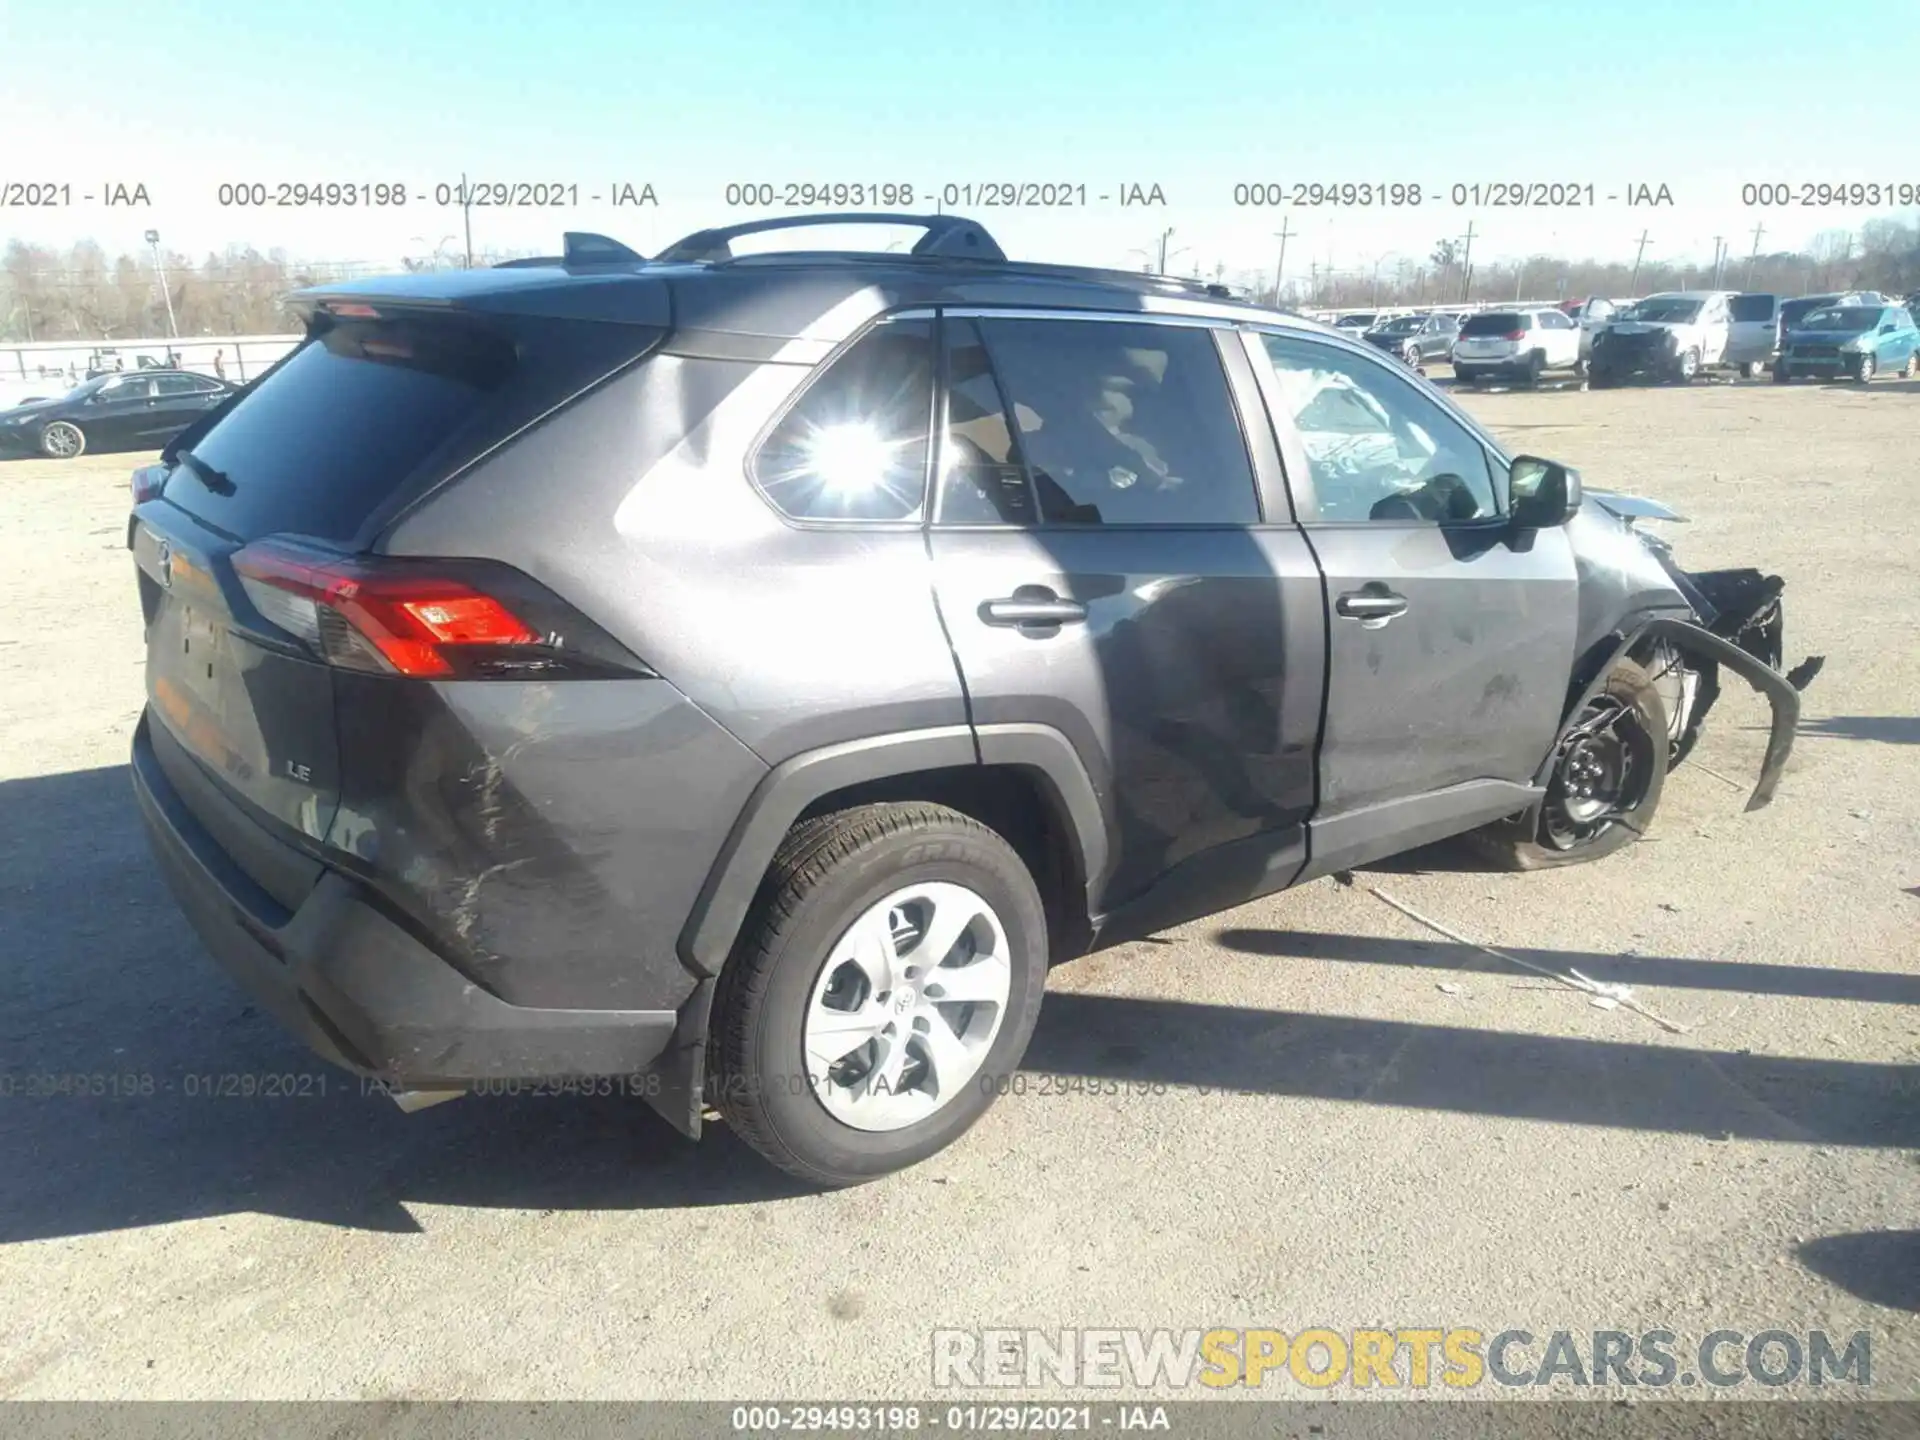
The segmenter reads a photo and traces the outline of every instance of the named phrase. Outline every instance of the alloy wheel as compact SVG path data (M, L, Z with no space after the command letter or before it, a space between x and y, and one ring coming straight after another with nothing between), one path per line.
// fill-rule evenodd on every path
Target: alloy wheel
M947 882L928 882L899 889L863 912L834 944L814 984L803 1022L802 1045L809 1088L827 1111L844 1124L863 1131L896 1131L930 1117L953 1099L980 1072L1007 1013L1013 974L1006 929L990 904L970 888Z
M60 421L49 425L42 434L42 448L51 458L66 459L78 456L84 448L84 438L82 432L68 422Z

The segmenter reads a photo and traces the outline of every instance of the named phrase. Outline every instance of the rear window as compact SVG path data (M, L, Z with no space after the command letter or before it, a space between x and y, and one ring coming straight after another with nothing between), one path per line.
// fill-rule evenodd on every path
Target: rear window
M476 417L515 373L513 344L467 323L400 319L338 322L250 388L244 398L188 448L200 467L180 466L169 481L165 497L203 520L242 539L273 532L290 532L348 542L380 504L401 487L429 455Z
M1526 318L1516 312L1490 312L1472 316L1461 326L1460 335L1464 338L1496 336L1528 328Z
M1729 316L1733 322L1765 322L1774 318L1777 300L1775 296L1768 294L1741 294L1733 297L1729 302Z

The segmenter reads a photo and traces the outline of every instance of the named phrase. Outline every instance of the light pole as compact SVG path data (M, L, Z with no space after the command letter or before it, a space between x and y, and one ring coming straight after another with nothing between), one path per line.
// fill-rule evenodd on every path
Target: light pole
M150 229L145 232L145 239L151 248L155 271L162 287L169 325L169 338L178 338L178 334L174 311L171 303L170 290L159 250L160 236L156 229Z

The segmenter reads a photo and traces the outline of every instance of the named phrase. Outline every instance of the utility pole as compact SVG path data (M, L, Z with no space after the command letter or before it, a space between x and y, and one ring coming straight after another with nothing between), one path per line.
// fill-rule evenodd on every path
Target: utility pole
M1462 260L1463 286L1461 299L1464 303L1468 298L1471 280L1471 248L1474 237L1474 222L1470 219L1466 233Z
M1750 287L1755 263L1757 258L1761 238L1764 233L1764 226L1756 224L1753 244L1743 284Z
M1290 228L1290 219L1283 219L1283 229L1279 232L1273 232L1280 243L1276 265L1273 303L1277 306L1280 302L1283 272L1288 240L1293 233Z
M1159 236L1159 260L1156 273L1163 275L1167 274L1167 265L1168 255L1167 248L1169 239L1174 232L1174 227L1169 227Z
M1710 288L1719 289L1723 272L1724 253L1723 246L1723 237L1718 235L1714 237L1715 246L1713 267Z
M1639 239L1637 252L1628 289L1632 291L1637 291L1637 279L1645 249L1649 240L1648 232L1644 228L1642 235Z
M471 214L472 197L466 173L462 172L461 189L465 238L465 258L463 268L471 269L473 264Z
M171 303L170 290L159 248L160 236L157 230L150 229L145 232L145 238L152 251L155 272L162 289L168 318L170 338L177 338L178 334L174 311Z

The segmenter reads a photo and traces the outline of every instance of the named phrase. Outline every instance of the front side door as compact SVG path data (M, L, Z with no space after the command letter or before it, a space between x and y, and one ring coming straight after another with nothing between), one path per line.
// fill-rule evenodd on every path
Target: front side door
M1730 321L1727 299L1717 296L1707 300L1703 306L1701 318L1701 362L1703 366L1718 365L1726 359L1730 340Z
M984 759L993 762L997 733L1040 724L1065 736L1080 755L1106 808L1110 852L1104 876L1090 877L1094 910L1168 925L1289 883L1303 859L1325 659L1325 622L1318 571L1287 506L1271 431L1257 416L1261 405L1248 360L1231 328L1164 318L947 310L942 317L944 388L931 545L939 605L965 684Z
M142 376L128 376L109 381L93 394L75 418L84 429L90 448L103 449L133 442L145 424L152 392L152 379Z
M1525 807L1531 779L1557 734L1574 661L1577 579L1568 537L1559 529L1516 536L1505 523L1505 468L1480 439L1429 387L1345 346L1299 333L1261 332L1248 348L1267 365L1259 376L1276 421L1296 514L1325 574L1330 615L1328 690L1309 874L1328 873Z

